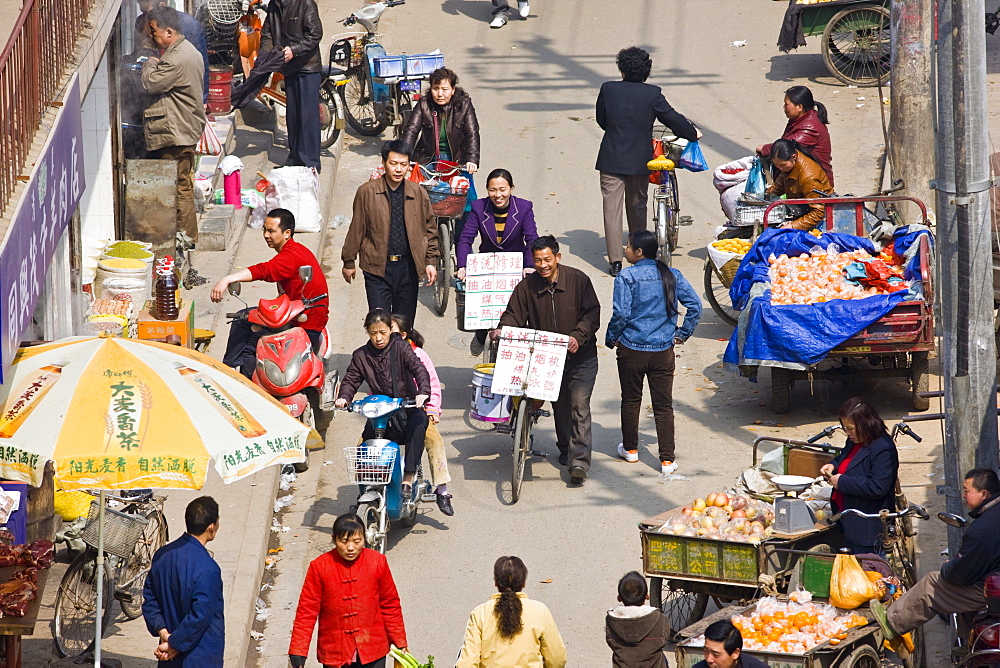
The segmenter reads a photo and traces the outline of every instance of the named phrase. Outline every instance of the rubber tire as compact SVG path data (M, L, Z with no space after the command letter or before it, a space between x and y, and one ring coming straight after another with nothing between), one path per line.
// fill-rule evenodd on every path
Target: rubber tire
M370 88L370 82L365 71L359 68L349 74L347 83L338 87L344 107L345 116L348 123L354 131L361 135L374 137L382 134L388 125L387 119L376 119L374 103L370 98L370 89L368 102L363 102L363 88ZM358 96L354 104L356 108L370 110L370 116L361 117L355 116L352 112L352 102L348 98L348 89L353 87L350 95Z
M413 502L413 512L409 515L401 515L400 520L401 525L407 528L409 528L415 525L417 516L417 503ZM415 496L417 491L420 487L419 483L422 481L422 470L419 465L411 487L411 495Z
M728 306L722 303L719 298L715 293L716 289L724 286L711 261L712 260L707 258L704 273L704 283L705 295L715 313L725 322L730 325L735 327L738 322L738 312L731 308L731 302L726 294Z
M784 414L789 412L790 408L791 394L794 383L790 370L779 367L771 367L771 399L773 412L779 414Z
M921 393L928 391L929 383L929 366L928 351L911 353L910 379L911 385L911 405L914 411L925 411L929 409L930 405L930 398L917 396Z
M843 29L849 21L863 21L862 14L869 14L874 28L874 13L881 14L884 18L886 44L888 44L889 26L890 15L888 9L877 5L861 5L844 9L833 16L827 25L822 38L822 53L825 64L830 73L843 83L860 87L870 87L887 83L890 75L888 60L881 67L878 76L874 75L874 70L871 75L858 76L852 72L846 72L838 67L838 63L846 65L850 58L844 55L843 50L834 43L834 34L837 30L839 24L845 24L842 28L842 32L850 32ZM852 18L852 14L860 15ZM853 40L849 44L856 44Z
M454 261L452 255L452 246L451 229L447 220L438 224L438 246L440 254L437 264L438 275L434 287L434 311L439 316L443 316L447 309L450 292L450 287L454 271Z
M844 661L837 664L846 668L880 668L882 662L877 651L869 645L865 644L858 647L851 652Z
M393 135L395 139L400 139L404 133L412 114L413 106L413 102L410 91L397 90L397 94L398 98L399 122L394 125Z
M74 559L64 574L55 599L52 629L55 650L60 657L75 657L90 651L94 646L96 599L96 563L94 551L90 547ZM62 607L68 591L75 591L83 588L88 597L92 594L93 598L88 601L89 607L78 614L83 630L76 637L90 639L89 643L81 647L82 642L68 647L63 635L64 624L70 624L64 617ZM105 568L103 603L105 607L102 617L102 631L106 631L111 618L113 598L113 580L106 561Z
M326 80L321 86L319 94L321 111L320 145L322 149L328 148L337 142L342 131L336 127L338 119L343 117L343 106L336 86ZM329 118L324 119L324 115ZM326 123L324 128L325 119Z
M120 599L119 603L125 617L129 620L134 620L142 615L143 589L155 552L169 541L169 535L166 517L159 510L146 517L149 522L143 531L138 543L124 566L122 579L127 582L133 579L136 573L142 573L129 587L131 594L131 600Z
M531 429L529 411L530 400L523 396L519 403L512 433L511 495L512 503L517 503L520 497L523 480L525 464L530 446L530 433Z
M707 594L696 594L673 589L669 584L669 579L657 577L650 577L649 600L650 605L661 610L667 618L673 635L671 639L676 640L680 631L702 619L706 611L709 598Z
M378 509L373 505L369 503L365 503L357 509L357 514L365 528L366 546L383 554L385 553L386 540L387 538L385 534L373 540L371 544L368 544L370 534L377 532L379 517ZM386 528L386 534L388 530L388 522Z

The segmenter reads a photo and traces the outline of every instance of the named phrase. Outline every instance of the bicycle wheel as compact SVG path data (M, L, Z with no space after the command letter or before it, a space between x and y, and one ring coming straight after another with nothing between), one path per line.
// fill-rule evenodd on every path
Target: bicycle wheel
M69 565L60 583L55 602L55 612L52 623L53 638L56 651L60 657L74 657L90 650L94 643L97 605L97 574L96 553L88 548ZM113 586L113 579L109 565L106 561L104 576L103 593L102 630L106 630L111 617Z
M660 609L668 619L671 630L675 635L685 628L699 621L703 616L707 607L708 595L688 592L675 588L671 581L658 577L651 577L649 591L650 605Z
M435 311L440 317L445 314L448 303L452 278L454 271L454 262L452 256L452 243L450 223L449 219L439 219L438 232L438 246L440 254L437 263L437 278L434 288L434 305Z
M519 499L527 454L530 448L531 432L530 407L530 399L522 397L518 407L512 435L512 454L511 485L512 503L516 503Z
M732 326L737 326L739 312L732 305L729 289L723 282L719 273L710 259L705 263L704 278L704 286L706 297L716 314L725 322Z
M679 239L679 226L681 221L679 214L679 195L678 182L675 171L668 171L668 182L670 189L670 203L668 231L668 239L671 252L677 249Z
M387 526L384 532L380 527L380 514L378 509L374 504L367 503L358 508L357 514L365 528L365 532L366 546L383 554L385 553Z
M334 85L328 81L320 87L320 148L327 148L333 145L339 138L341 131L338 124L342 127L341 120L343 116L342 103Z
M137 619L142 613L143 589L151 564L153 556L157 550L168 542L168 526L162 511L156 510L147 516L148 523L144 529L131 555L126 562L116 584L116 595L126 618L130 620Z
M385 130L388 124L386 120L377 117L369 78L363 69L359 68L349 73L347 83L339 87L346 117L349 124L355 131L364 136L378 136Z
M673 250L671 242L671 225L672 217L670 208L666 199L657 197L656 204L655 227L658 245L658 258L669 266L672 258L671 255Z
M397 98L398 117L397 122L394 126L393 136L397 139L401 138L412 114L413 106L413 100L412 95L409 91L399 90L397 85L394 92Z
M868 87L886 83L889 77L890 63L890 12L882 6L866 5L842 10L829 21L823 36L823 57L828 70L844 84Z

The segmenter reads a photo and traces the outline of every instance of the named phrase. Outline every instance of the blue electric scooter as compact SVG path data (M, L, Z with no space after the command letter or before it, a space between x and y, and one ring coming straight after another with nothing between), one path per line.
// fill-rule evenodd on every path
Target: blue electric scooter
M365 526L366 545L384 554L390 521L397 521L407 528L415 524L418 504L423 501L431 501L436 498L430 481L423 478L422 466L418 466L412 485L410 498L402 498L403 467L400 445L384 436L392 415L398 411L418 406L415 401L379 395L371 395L354 401L345 409L360 414L370 421L377 435L355 447L344 448L350 480L361 487L361 495L358 499L356 513Z

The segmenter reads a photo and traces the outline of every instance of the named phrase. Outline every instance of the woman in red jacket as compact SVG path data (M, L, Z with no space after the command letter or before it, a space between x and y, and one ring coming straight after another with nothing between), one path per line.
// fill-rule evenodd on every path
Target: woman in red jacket
M834 177L832 167L832 153L830 136L827 127L829 121L826 109L822 103L815 101L809 87L798 85L785 90L783 110L788 121L781 138L795 141L823 168L832 189L834 185ZM757 154L766 158L770 157L772 144L766 144L757 148Z
M317 617L319 621L317 657L324 668L384 668L391 643L404 650L407 644L399 597L385 556L364 546L364 526L354 514L344 514L335 520L332 531L336 548L312 561L305 577L297 609L288 653L291 665L296 668L304 667Z

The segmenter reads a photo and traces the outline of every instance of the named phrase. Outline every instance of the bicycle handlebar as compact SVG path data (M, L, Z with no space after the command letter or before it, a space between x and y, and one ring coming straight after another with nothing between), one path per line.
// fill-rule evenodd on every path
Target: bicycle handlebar
M895 519L915 514L923 520L929 520L929 514L923 506L911 503L907 508L901 511L891 512L887 509L883 509L877 513L872 514L864 513L856 509L846 509L830 517L830 523L838 522L846 514L853 514L863 518L872 519Z
M829 426L819 433L813 436L807 440L807 443L813 444L820 440L824 438L830 438L838 430L842 428L839 426Z
M917 434L904 422L899 422L894 426L894 430L897 430L901 433L905 434L917 442L922 442L922 438Z

